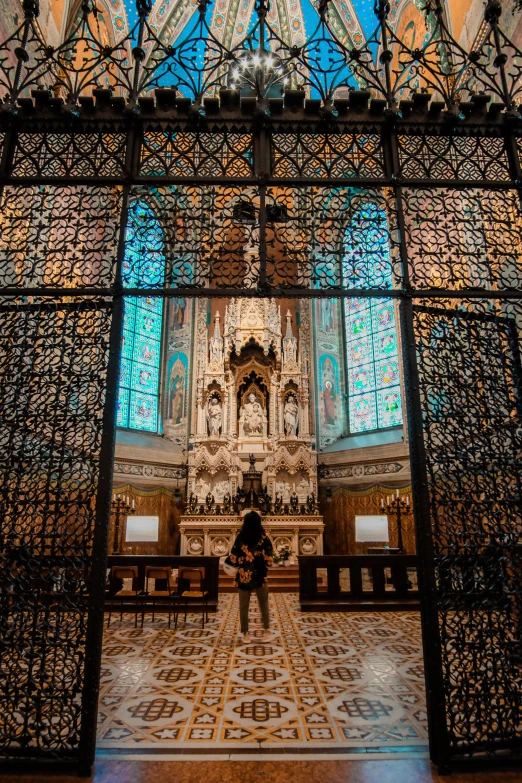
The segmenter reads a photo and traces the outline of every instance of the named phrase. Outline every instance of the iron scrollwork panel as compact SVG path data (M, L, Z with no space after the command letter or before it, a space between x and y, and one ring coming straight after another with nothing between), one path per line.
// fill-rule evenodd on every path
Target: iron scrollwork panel
M348 289L369 289L385 291L398 285L400 270L398 255L397 220L391 189L348 186L337 187L305 186L294 187L272 186L267 189L266 206L267 279L272 289L284 290L293 287L333 293Z
M244 128L233 128L223 127L206 131L197 131L180 127L166 126L152 124L144 128L139 169L140 175L190 179L195 177L206 178L247 178L253 176L253 133Z
M118 186L55 185L50 184L35 186L5 186L0 198L0 212L2 216L2 230L0 234L0 289L45 289L50 292L55 289L70 289L71 293L100 288L108 288L114 283L119 225L122 201L122 189Z
M12 170L13 175L19 177L45 177L51 180L56 177L123 177L127 136L124 131L102 132L88 127L77 133L40 131L24 132L18 134Z
M156 187L136 186L131 189L131 214L136 212L132 205L143 205L145 214L153 214L161 229L161 243L165 259L164 274L149 278L141 261L158 248L158 235L151 236L148 220L130 219L127 231L127 241L142 248L141 256L126 256L124 274L139 281L137 287L148 288L187 288L235 289L255 292L259 279L260 194L258 186L184 185L161 185Z
M520 291L522 287L522 219L519 203L519 194L514 190L496 190L484 188L403 188L404 217L409 261L409 277L412 288L433 290L437 289L463 291L470 289L492 291Z
M504 137L498 136L457 135L420 133L418 134L400 134L398 138L398 146L401 176L406 179L421 180L461 181L465 182L490 181L509 182L510 174Z
M522 678L520 638L522 617L522 579L520 539L522 532L522 375L519 350L522 309L519 303L462 300L457 307L441 302L433 307L416 304L414 314L430 515L436 584L435 600L442 661L446 724L452 755L515 747L519 744L521 726Z
M49 301L32 304L13 303L3 299L0 305L0 415L1 506L0 565L0 754L5 756L48 757L78 760L82 711L90 576L101 441L112 305L106 301L78 300L71 302Z
M374 131L362 132L328 132L285 131L281 128L277 128L272 135L272 175L277 179L302 177L310 179L351 179L355 178L368 179L384 179L385 175L382 143L380 134Z

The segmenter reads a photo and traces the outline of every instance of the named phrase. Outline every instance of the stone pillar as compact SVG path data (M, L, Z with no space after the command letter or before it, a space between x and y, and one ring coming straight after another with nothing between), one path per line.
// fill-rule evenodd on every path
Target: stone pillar
M276 375L272 373L269 394L270 416L270 430L269 435L275 435L279 432L278 409L278 384Z
M309 424L309 394L308 385L305 380L305 385L301 392L300 399L301 404L299 414L299 435L306 437L310 435Z
M237 400L235 392L235 388L234 379L232 378L228 386L229 412L229 425L228 434L233 437L235 437L237 432Z
M293 531L292 544L292 548L294 552L296 557L299 555L299 528L294 528Z

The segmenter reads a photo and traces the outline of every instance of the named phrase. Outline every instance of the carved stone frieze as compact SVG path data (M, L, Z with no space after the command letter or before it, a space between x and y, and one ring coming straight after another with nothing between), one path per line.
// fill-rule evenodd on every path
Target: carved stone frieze
M222 557L228 554L242 523L238 516L223 516L213 517L197 516L182 516L180 522L181 546L181 554L202 554ZM276 550L287 546L296 554L322 554L324 525L320 516L294 516L291 521L285 516L264 517L264 527L271 539Z
M337 466L328 467L328 471L325 478L330 479L350 477L377 476L380 475L397 474L405 471L409 469L409 463L391 462Z
M150 463L142 463L127 461L116 459L114 466L114 476L138 476L146 478L171 479L183 480L186 475L186 470L184 465L178 466L172 466Z

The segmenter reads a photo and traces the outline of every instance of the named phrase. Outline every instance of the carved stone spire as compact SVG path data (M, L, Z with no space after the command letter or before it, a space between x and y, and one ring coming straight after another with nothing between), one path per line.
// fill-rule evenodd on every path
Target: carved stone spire
M220 315L217 311L214 321L214 333L210 340L210 344L209 348L210 354L210 366L216 369L221 367L223 360L223 342L221 337L220 324Z
M290 311L288 309L286 316L286 333L283 342L283 361L284 369L288 370L291 368L297 368L297 340L293 335L291 323L292 319Z

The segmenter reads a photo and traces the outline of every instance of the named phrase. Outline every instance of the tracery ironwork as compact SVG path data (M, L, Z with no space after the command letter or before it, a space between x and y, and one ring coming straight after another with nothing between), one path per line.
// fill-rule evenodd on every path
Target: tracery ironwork
M111 47L101 40L94 20L96 10L90 0L83 2L78 20L64 42L53 48L42 39L37 22L39 11L38 0L24 0L25 17L20 26L0 48L0 81L6 105L14 107L19 99L43 84L52 89L58 101L72 112L80 98L98 94L102 86L138 109L139 100L160 91L157 101L180 97L191 102L194 111L203 115L211 112L214 96L231 89L259 100L260 115L271 114L270 102L292 89L299 89L310 98L321 100L325 118L340 113L336 100L349 99L353 89L367 90L375 101L384 101L388 110L401 114L401 104L429 91L456 120L462 115L462 103L478 101L484 93L516 115L521 84L522 53L498 26L502 7L497 0L488 0L485 15L488 30L478 47L467 53L451 36L440 0L429 0L425 8L427 36L419 48L410 48L397 35L389 18L389 4L384 0L377 0L375 32L360 46L347 47L336 34L333 8L330 0L319 2L317 26L301 47L288 44L271 28L267 15L270 0L256 0L257 21L238 44L230 48L215 37L206 18L210 0L200 0L196 17L172 47L149 25L150 0L137 0L138 21L130 32Z
M0 454L5 472L0 495L4 516L0 594L0 745L5 756L50 757L92 763L118 374L123 316L122 296L214 296L375 297L399 299L419 550L432 756L443 768L458 756L520 750L520 658L518 649L521 577L517 550L520 524L520 356L522 126L519 111L522 54L500 29L500 3L488 0L481 41L468 53L451 37L439 1L425 5L427 40L414 50L396 35L385 0L377 2L377 32L360 46L348 48L336 34L331 2L321 0L317 27L300 48L288 45L269 27L267 0L256 2L257 23L242 41L230 48L214 37L207 21L208 0L201 0L196 19L173 47L149 23L150 4L139 0L136 28L111 47L101 42L88 0L64 43L52 49L40 37L37 0L24 0L24 23L0 48L0 261L2 389ZM163 232L165 267L153 277L140 259L137 270L126 268L125 236L147 249L147 230L128 218L136 202L152 210ZM365 236L384 237L389 253L361 252Z

